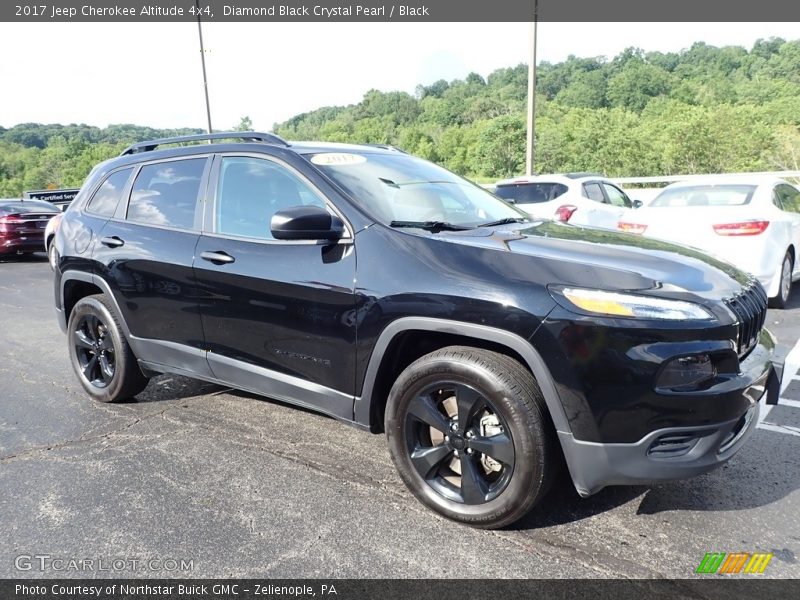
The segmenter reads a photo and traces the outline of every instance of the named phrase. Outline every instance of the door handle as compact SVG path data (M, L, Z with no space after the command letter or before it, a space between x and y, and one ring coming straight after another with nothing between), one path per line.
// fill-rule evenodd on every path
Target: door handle
M100 240L101 244L102 244L110 248L115 248L120 247L124 245L124 241L116 236L111 236L109 237L104 237Z
M231 263L235 262L235 258L226 253L222 251L213 252L209 251L205 251L200 254L202 259L206 260L215 264L224 264Z

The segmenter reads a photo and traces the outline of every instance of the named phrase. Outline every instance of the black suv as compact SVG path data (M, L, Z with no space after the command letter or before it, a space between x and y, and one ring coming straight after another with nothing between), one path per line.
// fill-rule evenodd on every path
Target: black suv
M387 146L286 142L275 135L247 132L171 138L140 143L94 169L65 214L56 238L55 303L77 377L90 396L105 403L133 396L157 373L176 373L239 388L313 409L374 432L386 431L391 456L407 486L425 505L450 518L481 527L499 527L520 518L544 496L563 457L578 493L586 497L607 485L682 478L706 472L731 458L754 428L761 396L775 403L781 378L772 358L774 339L763 327L768 299L758 282L731 266L695 251L640 237L530 218L481 188L437 166Z

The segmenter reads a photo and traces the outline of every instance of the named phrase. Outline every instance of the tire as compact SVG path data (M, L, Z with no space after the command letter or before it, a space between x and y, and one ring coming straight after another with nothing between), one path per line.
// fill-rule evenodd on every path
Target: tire
M782 309L786 307L791 293L793 266L793 261L791 253L787 251L782 262L778 295L769 299L769 305L774 308Z
M50 241L47 247L48 262L53 270L55 270L58 257L58 253L55 247L54 238L50 240Z
M78 301L71 312L68 324L68 345L71 363L82 386L91 397L101 402L114 402L130 398L141 392L146 386L148 381L139 368L136 358L125 337L118 317L103 293L85 297Z
M427 507L450 519L477 527L491 529L509 525L523 516L546 495L560 465L551 424L542 393L531 373L515 360L496 352L468 347L452 346L423 356L403 371L392 387L387 403L385 424L391 457L406 486ZM470 473L467 480L460 473Z

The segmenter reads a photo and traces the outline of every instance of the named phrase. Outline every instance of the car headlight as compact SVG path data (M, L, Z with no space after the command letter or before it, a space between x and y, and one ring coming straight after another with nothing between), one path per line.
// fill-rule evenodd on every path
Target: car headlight
M702 306L690 302L624 293L581 288L567 288L560 288L561 295L573 305L583 311L600 315L671 320L711 320L715 317Z

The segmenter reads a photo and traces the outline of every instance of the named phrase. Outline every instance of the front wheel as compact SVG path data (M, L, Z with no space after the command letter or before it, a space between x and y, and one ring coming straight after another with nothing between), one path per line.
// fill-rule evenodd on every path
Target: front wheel
M118 319L103 293L85 297L78 301L72 310L68 324L68 346L72 366L82 386L91 397L102 402L112 402L129 398L136 395L146 387L148 380L141 371L137 361L123 333Z
M386 413L386 430L392 459L407 487L425 505L448 518L481 528L498 528L512 523L527 513L547 492L558 464L553 437L542 393L531 373L511 358L494 352L468 347L449 347L421 357L400 374L390 393Z
M787 252L783 260L781 270L778 294L774 297L770 299L770 306L774 308L785 308L791 292L793 265L793 261L791 253Z

